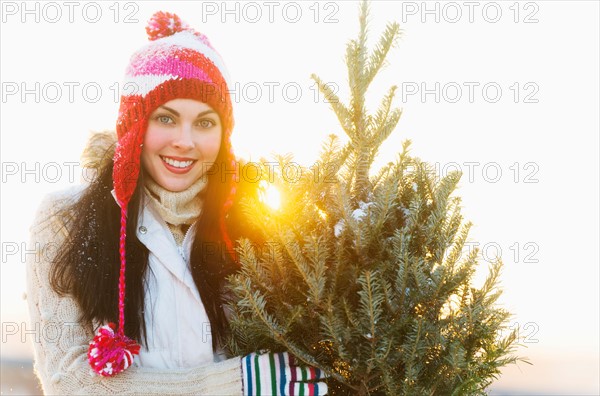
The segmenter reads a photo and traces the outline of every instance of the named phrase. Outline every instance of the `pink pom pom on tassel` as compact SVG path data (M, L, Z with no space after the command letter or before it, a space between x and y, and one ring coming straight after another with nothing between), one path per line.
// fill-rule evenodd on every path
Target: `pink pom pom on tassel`
M116 325L112 322L101 327L94 338L90 343L88 354L88 359L93 370L98 374L106 377L115 375L127 369L132 363L135 355L139 354L140 347L137 343L126 336L122 336L114 332Z

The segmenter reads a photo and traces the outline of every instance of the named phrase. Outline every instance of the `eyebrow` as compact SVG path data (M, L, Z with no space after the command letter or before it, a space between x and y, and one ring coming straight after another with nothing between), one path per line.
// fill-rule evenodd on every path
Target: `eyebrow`
M173 109L163 105L159 107L162 108L172 113L178 117L181 115L176 111ZM210 109L199 113L196 117L197 118L198 118L207 114L216 113L214 110Z

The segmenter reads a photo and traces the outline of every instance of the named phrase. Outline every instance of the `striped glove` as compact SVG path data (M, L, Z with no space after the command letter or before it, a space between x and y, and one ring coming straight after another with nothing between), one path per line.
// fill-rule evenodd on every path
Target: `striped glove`
M252 353L242 358L242 371L244 391L244 396L317 396L327 395L327 383L315 381L326 378L320 369L308 366L299 366L295 358L287 352L281 353L270 353L260 354Z

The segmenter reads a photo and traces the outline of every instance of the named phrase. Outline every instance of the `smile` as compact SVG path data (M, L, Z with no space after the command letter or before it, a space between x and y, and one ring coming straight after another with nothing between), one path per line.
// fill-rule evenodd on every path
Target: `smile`
M193 160L178 160L168 157L160 156L164 164L168 165L168 168L175 168L181 170L185 170L190 167L197 161Z

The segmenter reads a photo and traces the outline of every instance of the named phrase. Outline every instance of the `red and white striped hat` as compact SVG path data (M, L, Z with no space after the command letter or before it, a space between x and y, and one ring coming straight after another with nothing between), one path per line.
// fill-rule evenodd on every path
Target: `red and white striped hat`
M159 106L175 98L184 98L195 99L208 104L219 114L225 143L224 152L232 155L230 136L233 125L232 105L228 87L231 86L226 68L220 56L214 49L205 35L195 31L182 21L177 15L160 11L152 16L146 29L151 42L134 53L126 70L125 80L123 84L119 113L116 128L119 142L115 153L113 179L117 198L122 206L126 206L136 186L140 168L140 156L145 133L150 114Z
M121 98L116 130L119 141L114 154L113 183L117 200L121 209L119 301L119 329L115 332L115 323L110 323L100 328L89 347L88 359L93 371L102 376L113 376L129 367L140 348L136 341L129 339L124 333L125 269L125 248L127 207L138 182L142 147L150 116L154 110L164 103L176 98L193 99L209 104L219 115L222 127L222 144L215 166L227 166L227 173L233 177L225 178L229 194L219 215L221 234L229 252L232 252L232 244L225 229L224 216L232 203L235 192L235 159L231 145L230 137L234 122L229 91L230 84L228 74L222 59L212 46L206 36L192 29L175 14L157 11L151 18L146 29L150 42L133 54L126 70L125 80L122 86Z

